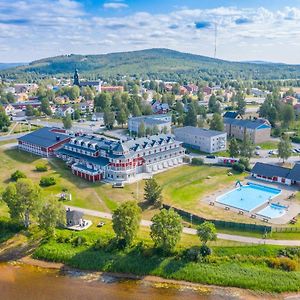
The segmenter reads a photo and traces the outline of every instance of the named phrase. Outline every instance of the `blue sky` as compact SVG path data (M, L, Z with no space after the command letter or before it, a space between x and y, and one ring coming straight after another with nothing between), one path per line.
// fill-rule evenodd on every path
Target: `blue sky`
M300 0L264 0L241 0L237 1L229 0L211 1L205 0L153 0L149 1L119 0L19 0L0 0L0 62L26 62L45 57L71 53L90 54L137 50L149 48L160 47L209 56L214 56L214 33L217 26L217 58L239 61L244 60L262 60L300 64Z

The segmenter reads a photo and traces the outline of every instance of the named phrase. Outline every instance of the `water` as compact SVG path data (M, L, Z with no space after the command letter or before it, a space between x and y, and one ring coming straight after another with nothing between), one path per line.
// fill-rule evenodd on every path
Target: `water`
M252 293L241 290L233 289L198 287L193 287L165 284L159 284L151 282L128 280L119 280L108 275L102 277L98 273L72 272L62 275L59 270L52 270L25 265L15 264L0 264L0 300L62 300L92 300L96 299L105 300L137 300L141 299L146 300L181 300L185 299L194 300L223 300L254 299L261 299L261 295L255 297ZM275 299L268 297L263 299Z
M283 216L286 212L287 207L282 205L274 204L270 204L272 205L269 205L265 208L258 212L257 214L263 216L263 217L272 218L278 218Z
M260 206L275 197L280 194L281 190L272 188L266 186L249 183L248 185L242 186L231 191L219 197L218 197L216 201L225 205L240 209L249 212Z

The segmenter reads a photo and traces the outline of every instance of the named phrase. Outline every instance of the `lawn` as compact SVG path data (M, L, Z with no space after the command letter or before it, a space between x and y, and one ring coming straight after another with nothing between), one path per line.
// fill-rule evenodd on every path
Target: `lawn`
M268 141L264 142L257 145L261 147L261 149L266 150L273 150L278 148L278 142L274 141Z

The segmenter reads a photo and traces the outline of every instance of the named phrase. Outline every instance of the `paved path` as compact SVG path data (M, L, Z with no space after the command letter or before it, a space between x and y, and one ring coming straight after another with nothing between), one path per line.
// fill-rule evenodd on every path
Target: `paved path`
M0 141L4 141L9 140L16 139L25 135L29 133L30 132L25 132L23 133L13 134L2 136L0 136Z
M234 235L218 233L217 236L219 239L226 240L234 241L242 243L259 244L277 245L282 246L300 246L300 240L280 240L264 239L242 236ZM110 213L103 212L87 209L71 206L66 205L65 207L80 211L86 215L88 215L102 218L107 219L112 219L112 214ZM196 230L192 228L183 227L183 233L194 235L196 235ZM141 226L147 227L151 227L152 222L148 220L141 220Z

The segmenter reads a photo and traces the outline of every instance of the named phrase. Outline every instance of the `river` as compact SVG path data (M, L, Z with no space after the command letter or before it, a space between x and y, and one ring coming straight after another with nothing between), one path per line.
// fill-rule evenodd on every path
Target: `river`
M144 280L130 280L118 279L109 275L105 275L98 273L91 273L75 271L66 271L62 274L60 270L47 269L29 265L16 263L0 263L0 300L7 300L92 300L96 299L107 300L122 300L126 299L135 300L157 300L181 300L185 299L194 300L222 300L253 299L266 299L265 297L255 296L245 291L234 289L212 288L197 286L191 286L172 284L160 283Z

